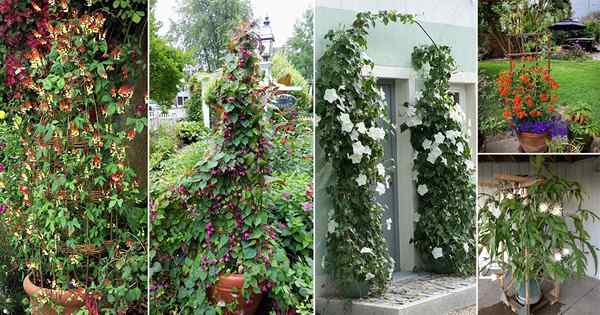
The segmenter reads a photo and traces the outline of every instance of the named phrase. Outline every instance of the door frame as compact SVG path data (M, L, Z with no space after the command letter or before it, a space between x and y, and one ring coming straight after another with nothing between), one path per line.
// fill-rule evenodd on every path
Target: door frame
M384 233L391 232L392 236L392 244L388 244L390 254L395 262L394 267L394 271L400 271L401 247L399 229L400 231L399 219L400 215L397 173L397 166L398 156L397 151L398 145L397 132L393 132L386 135L394 138L387 139L391 145L391 158L393 161L394 171L389 174L392 183L386 193L392 193L392 209L389 211L391 215L392 223L391 231L387 231L387 227L386 218L383 218L382 227ZM397 126L398 114L396 95L396 83L394 79L377 78L377 87L382 87L389 88L390 94L389 104L386 100L386 106L388 106L389 114L389 122L391 126Z

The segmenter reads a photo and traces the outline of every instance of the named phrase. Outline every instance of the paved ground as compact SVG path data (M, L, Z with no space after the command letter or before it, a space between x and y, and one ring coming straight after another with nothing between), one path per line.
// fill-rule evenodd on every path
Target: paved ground
M567 281L561 285L560 296L560 302L552 306L548 305L534 315L553 315L557 314L572 315L595 315L600 314L600 280L588 277L581 279ZM493 282L490 280L479 280L479 315L514 315L500 300L501 290L497 281Z
M458 311L448 313L448 315L475 315L477 314L475 305L474 305Z

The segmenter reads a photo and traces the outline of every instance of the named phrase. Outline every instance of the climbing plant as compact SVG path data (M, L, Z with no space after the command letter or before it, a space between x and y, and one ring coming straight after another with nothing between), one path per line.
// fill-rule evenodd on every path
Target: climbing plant
M455 68L455 63L449 47L432 45L414 48L412 55L413 66L420 71L424 80L424 87L415 104L409 104L405 116L406 121L402 125L403 130L410 130L411 144L414 150L414 180L417 186L418 204L418 214L413 241L427 269L437 272L468 275L474 273L475 249L474 239L475 235L474 217L475 213L475 189L472 176L474 166L471 160L471 153L465 127L466 117L462 110L449 92L449 80Z
M382 294L391 278L394 262L389 255L382 229L382 206L376 202L375 192L382 196L389 187L389 177L382 162L384 152L382 142L386 133L386 105L383 93L378 89L376 77L362 73L365 68L372 69L375 63L366 55L368 30L379 22L387 25L394 22L411 23L415 20L412 15L399 14L393 11L381 11L377 13L366 12L357 14L352 26L330 31L324 36L330 42L319 62L320 76L317 81L317 103L316 112L319 118L318 137L326 159L332 166L336 181L326 189L334 205L328 214L327 254L325 258L325 267L342 289L358 283L366 283L371 294Z

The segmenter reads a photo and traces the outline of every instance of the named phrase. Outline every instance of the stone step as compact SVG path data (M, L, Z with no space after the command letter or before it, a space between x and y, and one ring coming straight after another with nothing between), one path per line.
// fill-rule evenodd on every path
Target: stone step
M351 300L346 299L321 297L317 299L317 313L321 315L426 315L432 314L444 315L457 310L462 310L471 305L475 305L476 297L475 278L463 278L447 276L426 274L414 274L415 276L404 275L400 277L395 276L389 288L382 297Z

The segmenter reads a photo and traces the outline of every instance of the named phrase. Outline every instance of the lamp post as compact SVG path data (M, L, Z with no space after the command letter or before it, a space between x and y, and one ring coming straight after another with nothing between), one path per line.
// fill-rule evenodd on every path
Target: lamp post
M260 29L260 36L261 46L260 54L262 59L261 62L261 67L264 72L265 70L265 79L269 81L271 78L270 65L271 67L271 58L273 54L274 47L274 43L275 39L270 25L270 21L268 16L266 16Z

